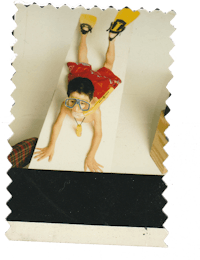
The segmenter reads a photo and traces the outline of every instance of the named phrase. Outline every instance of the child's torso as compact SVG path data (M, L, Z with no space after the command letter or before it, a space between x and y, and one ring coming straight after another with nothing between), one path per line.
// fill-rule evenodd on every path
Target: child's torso
M83 123L90 123L94 121L94 114L91 114L87 116L84 118L83 116L82 118L80 117L81 118L76 117L76 119L78 122L82 122L83 120ZM71 110L68 108L66 108L66 114L71 118L75 120Z

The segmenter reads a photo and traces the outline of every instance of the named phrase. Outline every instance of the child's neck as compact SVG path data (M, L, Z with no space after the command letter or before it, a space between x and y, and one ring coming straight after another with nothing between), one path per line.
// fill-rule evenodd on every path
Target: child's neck
M78 121L81 121L82 122L85 117L85 116L81 114L80 116L79 113L75 112L71 112L72 116Z

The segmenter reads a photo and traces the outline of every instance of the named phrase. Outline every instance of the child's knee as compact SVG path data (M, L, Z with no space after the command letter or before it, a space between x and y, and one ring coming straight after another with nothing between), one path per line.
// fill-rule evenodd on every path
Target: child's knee
M112 70L113 66L113 63L115 62L105 62L104 67L108 68L108 69Z

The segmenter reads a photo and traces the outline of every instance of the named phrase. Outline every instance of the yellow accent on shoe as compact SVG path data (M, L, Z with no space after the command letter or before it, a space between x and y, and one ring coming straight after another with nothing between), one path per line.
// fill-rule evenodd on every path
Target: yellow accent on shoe
M115 18L114 23L117 20L122 20L126 23L125 26L125 27L136 19L140 14L140 12L138 11L134 11L134 13L131 9L127 8L124 8L118 12Z
M80 24L88 24L93 28L95 26L97 19L98 18L92 15L86 14L81 14L80 19Z
M133 12L132 10L128 8L125 8L118 12L114 20L111 24L109 29L106 31L108 31L115 34L115 36L111 38L112 37L109 37L109 41L111 41L117 37L121 32L123 32L127 25L134 21L140 14L140 12L138 11Z

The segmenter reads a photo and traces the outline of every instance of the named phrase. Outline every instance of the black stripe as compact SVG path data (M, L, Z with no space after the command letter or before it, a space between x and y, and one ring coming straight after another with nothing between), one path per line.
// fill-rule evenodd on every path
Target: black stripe
M33 170L12 168L8 173L13 181L8 189L12 195L12 199L7 203L12 212L7 218L8 221L17 221L57 223L64 223L94 225L124 226L139 227L149 227L162 228L167 216L161 211L167 201L161 195L166 187L162 180L162 176L156 176L129 174L107 174L79 172L48 171Z

